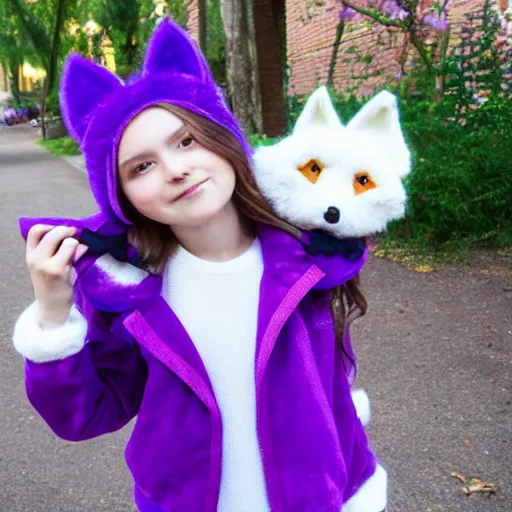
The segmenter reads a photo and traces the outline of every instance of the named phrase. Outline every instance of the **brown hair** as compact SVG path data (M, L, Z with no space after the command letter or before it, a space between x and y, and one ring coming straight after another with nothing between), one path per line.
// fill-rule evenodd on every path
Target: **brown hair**
M204 147L229 161L235 172L236 178L233 201L237 210L251 225L255 231L257 223L263 223L283 230L296 238L300 238L301 231L277 215L257 187L248 158L241 144L229 131L216 123L179 107L166 103L156 105L176 115L189 127L191 136ZM120 205L125 215L134 224L129 229L129 240L138 251L146 267L154 272L162 272L169 257L178 245L169 226L154 221L144 216L133 207L123 192L118 174L118 196ZM358 286L359 279L355 278L334 290L331 303L331 307L337 340L341 343L346 322L351 320L354 314L358 317L365 314L367 307L366 301Z

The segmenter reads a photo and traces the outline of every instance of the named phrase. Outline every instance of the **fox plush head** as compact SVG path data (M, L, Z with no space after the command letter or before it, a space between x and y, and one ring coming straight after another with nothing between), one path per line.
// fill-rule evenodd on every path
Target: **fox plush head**
M274 145L257 148L254 157L255 178L260 189L277 213L297 227L307 231L319 230L339 239L364 237L384 230L389 221L403 217L405 211L406 195L401 179L410 172L410 155L401 130L395 96L386 91L381 92L363 106L346 126L340 122L326 88L322 86L310 96L290 135Z

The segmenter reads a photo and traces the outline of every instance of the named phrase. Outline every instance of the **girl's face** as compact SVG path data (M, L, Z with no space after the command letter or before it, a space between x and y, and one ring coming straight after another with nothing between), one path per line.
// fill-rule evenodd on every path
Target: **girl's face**
M212 219L230 203L235 185L235 172L228 161L202 146L192 137L187 126L179 117L161 107L152 107L142 112L129 123L121 138L118 155L118 169L122 190L129 201L141 214L153 220L174 227L197 227Z

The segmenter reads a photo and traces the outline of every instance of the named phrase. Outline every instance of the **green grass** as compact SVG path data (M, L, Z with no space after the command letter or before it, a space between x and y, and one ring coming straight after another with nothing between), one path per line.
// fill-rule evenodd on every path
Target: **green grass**
M57 156L75 156L80 154L80 150L76 142L70 137L63 137L58 139L48 140L42 140L37 143L44 147L53 154Z

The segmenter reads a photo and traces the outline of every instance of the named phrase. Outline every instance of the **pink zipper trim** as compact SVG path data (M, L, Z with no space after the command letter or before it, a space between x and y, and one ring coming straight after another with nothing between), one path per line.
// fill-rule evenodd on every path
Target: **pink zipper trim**
M273 315L263 336L256 366L256 398L260 397L264 373L278 336L285 323L304 297L326 274L318 267L312 265L293 286L287 293ZM261 400L257 400L257 428L263 462L268 488L268 497L272 512L285 512L284 504L278 488L279 480L276 473L275 464L272 453L266 412L261 409Z
M222 436L222 426L220 414L215 398L201 376L185 361L161 340L139 311L135 310L123 322L127 329L141 345L146 348L149 352L173 372L194 391L197 396L201 399L210 412L211 416L211 465L208 480L208 489L206 497L205 512L216 512L220 490L221 468Z

